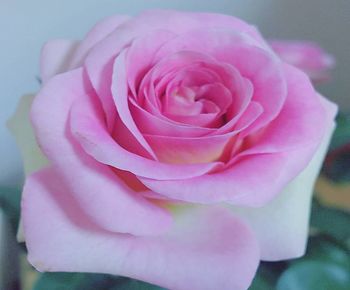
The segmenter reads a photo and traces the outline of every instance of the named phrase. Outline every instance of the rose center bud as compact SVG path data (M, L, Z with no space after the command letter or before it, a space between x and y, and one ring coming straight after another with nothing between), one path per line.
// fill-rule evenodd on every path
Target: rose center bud
M187 116L194 116L200 114L216 114L220 112L220 108L212 101L206 99L207 88L203 88L193 87L194 88L186 87L178 87L171 92L169 97L163 99L163 112L170 115Z

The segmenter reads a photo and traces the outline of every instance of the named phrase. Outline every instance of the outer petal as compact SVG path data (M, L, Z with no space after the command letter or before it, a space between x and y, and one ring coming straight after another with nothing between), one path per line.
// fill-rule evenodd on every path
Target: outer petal
M305 251L308 233L308 226L310 210L310 205L314 184L320 170L325 155L327 150L334 127L334 123L327 133L315 156L305 170L287 186L279 196L267 205L261 208L251 209L253 208L244 208L232 207L233 212L239 216L249 224L250 224L257 236L260 244L261 252L261 259L271 261L281 260L299 257L303 255Z
M307 102L309 110L313 110L307 119L307 111L304 112L305 118L298 119L298 113L293 107L285 122L292 130L288 140L295 142L296 147L288 148L290 144L285 144L278 136L282 132L275 127L269 142L262 142L261 150L237 160L231 166L220 172L205 175L190 179L178 181L162 181L140 177L141 182L156 192L175 199L204 203L225 201L237 205L260 206L265 204L282 191L287 184L305 168L312 158L321 142L327 128L333 121L336 111L336 107L328 102L324 105L325 101L319 97L315 98L314 95L304 95L305 91L296 89L290 97L295 99L295 103L301 104L300 99L308 97L314 100L311 104ZM304 139L300 138L295 130L299 125L303 128L302 124L297 124L300 120L305 123ZM303 83L305 79L300 77L295 68L295 73L291 81ZM323 110L325 115L319 114L318 108ZM311 126L306 122L310 122L314 126L314 133ZM308 136L308 132L312 140L305 140ZM285 149L279 151L275 148ZM300 88L304 86L299 83Z
M26 95L21 98L16 110L14 114L8 122L8 126L15 138L20 150L24 166L25 176L27 176L32 173L44 167L48 164L47 160L40 150L35 139L35 136L29 118L29 113L32 102L34 98L34 95ZM17 233L17 241L23 242L25 238L24 237L22 220L20 220Z
M121 120L129 130L133 134L135 138L149 154L152 158L156 159L156 156L151 148L139 130L134 121L132 117L129 109L128 98L128 92L127 73L125 65L125 56L126 52L124 49L116 59L114 63L112 82L112 86L111 86L114 102Z
M40 74L42 82L45 83L49 79L55 75L63 72L68 70L71 58L79 43L76 41L60 39L56 39L58 40L53 40L48 42L43 46L40 61Z
M171 289L191 289L195 290L216 289L247 289L253 277L259 261L258 247L250 231L238 220L223 208L186 208L175 210L176 216L176 222L169 232L160 236L144 237L105 232L93 226L59 182L54 178L50 170L45 170L34 175L28 179L25 188L22 206L24 214L26 236L30 262L40 271L65 271L110 273L139 279Z
M124 232L136 234L154 234L166 230L171 222L171 218L167 211L157 206L138 195L121 180L109 167L99 163L86 154L76 142L67 129L70 109L75 99L87 93L84 81L82 69L77 69L55 77L47 83L34 100L31 113L32 121L40 146L57 171L62 183L66 183L74 196L90 217L100 226L111 231Z
M40 62L40 73L42 81L45 82L55 75L77 67L82 65L82 62L91 48L97 43L103 39L117 27L130 18L127 16L119 15L115 15L102 20L94 26L94 27L81 42L78 41L62 39L52 40L46 43L43 47Z
M84 63L94 87L101 99L108 114L108 118L109 128L114 127L111 123L115 116L115 112L110 110L112 107L110 87L111 87L111 79L105 77L112 75L113 59L119 54L121 50L127 46L136 38L158 29L171 31L175 33L184 33L192 29L212 27L230 28L247 33L263 47L269 48L256 29L252 26L238 19L231 16L217 14L203 13L190 13L165 10L153 10L145 12L121 25L117 28L104 39L97 44L90 50Z
M252 102L240 120L235 129L228 133L220 135L206 136L189 138L187 137L174 137L154 135L144 135L146 139L155 151L159 160L163 162L182 164L190 164L214 162L220 160L226 161L230 156L231 152L234 148L234 144L237 140L237 135L251 124L258 118L262 111L261 106L256 105Z
M263 106L264 111L249 131L263 127L276 117L282 108L287 95L287 88L282 69L281 62L275 55L268 50L260 47L249 37L241 32L231 29L220 29L216 28L192 30L166 43L158 52L155 56L161 58L172 53L183 50L191 50L208 55L223 63L230 64L237 69L240 74L252 82L254 88L252 100L259 102Z
M202 175L223 166L221 162L214 162L203 164L172 164L164 163L148 159L124 149L119 143L110 136L105 125L102 117L98 110L98 105L89 100L87 95L82 98L78 97L72 107L71 122L72 133L86 152L100 162L114 167L118 169L129 171L135 174L151 178L156 178L162 180L167 180L189 178Z
M149 10L142 13L136 18L134 23L130 23L130 27L134 24L138 24L140 30L159 29L166 29L179 34L182 34L194 29L214 27L233 29L247 34L257 41L261 46L267 46L257 29L253 26L233 16L213 13L183 12L172 10Z
M301 149L312 144L316 144L320 143L327 127L327 122L322 121L326 113L327 107L322 106L322 97L319 96L305 74L301 71L289 65L283 65L284 71L287 80L288 88L288 93L286 101L280 113L264 130L260 135L258 139L251 142L252 144L238 155L239 157L254 154L281 152L285 152L289 150Z
M95 45L106 37L114 30L125 22L131 18L126 15L113 15L102 20L97 23L88 33L77 48L74 53L71 60L70 64L70 68L76 68L79 66L81 66L83 61L90 50Z
M14 114L8 122L8 126L15 138L16 138L16 142L20 149L24 165L25 175L27 176L33 172L44 167L48 164L47 160L40 150L36 141L34 133L29 118L29 114L30 108L34 98L34 95L24 95L21 99Z

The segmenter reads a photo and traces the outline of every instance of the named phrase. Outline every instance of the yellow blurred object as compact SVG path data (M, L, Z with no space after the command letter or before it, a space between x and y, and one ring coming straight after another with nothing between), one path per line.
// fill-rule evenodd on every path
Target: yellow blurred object
M35 282L38 278L39 273L29 264L26 257L26 253L25 253L21 250L20 256L20 260L21 280L21 285L22 285L21 289L24 290L32 290Z
M340 209L350 212L350 184L341 184L335 183L324 176L320 176L316 183L315 189L317 198L323 205Z

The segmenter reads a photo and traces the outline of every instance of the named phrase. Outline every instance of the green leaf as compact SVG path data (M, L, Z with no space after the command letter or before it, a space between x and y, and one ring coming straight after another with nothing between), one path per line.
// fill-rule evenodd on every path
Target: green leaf
M17 189L9 188L0 188L0 208L2 208L9 222L14 233L16 233L18 225L20 213L20 209L21 191Z
M336 119L337 126L333 135L332 140L330 145L330 149L333 150L342 146L350 142L350 114L340 113L339 113Z
M342 242L347 241L350 237L350 214L344 211L324 207L315 201L314 200L313 204L311 216L311 226L315 228L322 233L327 234Z
M269 290L273 289L273 287L271 283L263 277L259 275L258 275L254 278L253 282L249 288L249 290Z
M346 290L350 289L350 273L348 269L337 264L318 261L309 260L307 261L302 261L291 266L281 275L277 283L276 290Z
M323 167L323 173L329 178L337 182L350 182L350 114L341 113L337 117L337 126L335 131L330 145L330 149Z
M337 264L350 270L350 255L349 251L346 246L335 241L331 240L326 236L317 236L312 238L308 242L308 247L306 255L301 259L306 260L311 260Z
M115 276L104 274L82 273L72 273L54 272L49 273L45 273L41 274L33 289L34 290L162 290L163 288L139 281L123 277Z
M118 277L114 277L110 275L100 274L77 273L47 272L41 274L34 287L33 290L78 290L82 289L87 290L106 289L107 290L114 286L118 282Z
M124 278L124 280L121 279L117 285L108 290L166 290L165 288L161 288L161 287L144 282L127 278Z
M249 290L270 290L274 289L274 285L275 285L280 274L286 267L286 263L282 262L261 262L256 275L250 287L249 286Z
M327 158L324 167L324 172L327 177L336 182L345 183L350 183L350 140L348 145L340 148L339 150L331 152L330 153Z

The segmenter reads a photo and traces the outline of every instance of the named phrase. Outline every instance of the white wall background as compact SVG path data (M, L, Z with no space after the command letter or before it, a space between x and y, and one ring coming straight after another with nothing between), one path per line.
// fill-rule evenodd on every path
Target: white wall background
M41 46L47 40L53 38L80 38L97 20L115 13L134 14L144 9L153 8L169 8L185 10L208 11L219 12L237 16L257 25L265 36L273 38L309 39L319 42L326 49L336 56L338 63L337 68L334 72L334 79L332 83L320 87L321 91L339 103L342 109L350 109L350 0L344 0L178 0L172 1L160 0L0 0L0 185L14 186L22 180L21 164L18 151L13 140L4 125L5 122L13 111L20 96L25 93L34 92L39 88L36 79L38 72L38 60Z

